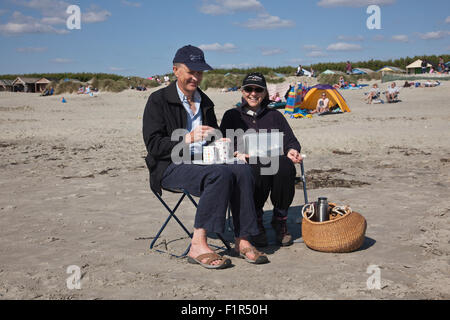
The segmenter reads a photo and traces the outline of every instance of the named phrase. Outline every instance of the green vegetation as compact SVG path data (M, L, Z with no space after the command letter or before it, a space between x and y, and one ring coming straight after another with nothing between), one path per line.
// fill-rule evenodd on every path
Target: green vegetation
M155 87L159 86L158 82L151 80L138 77L127 77L113 74L99 73L45 73L41 74L35 73L34 74L14 75L0 75L0 79L6 79L13 80L18 77L45 78L53 81L50 85L54 87L57 93L72 92L77 91L80 85L91 81L92 86L102 91L106 91L119 92L131 87L143 86L150 87ZM284 82L286 76L294 76L298 66L282 66L274 68L264 67L256 67L244 69L233 68L231 69L216 69L204 73L203 81L200 86L203 90L210 88L226 88L239 87L246 74L253 72L259 72L264 74L268 83L279 83ZM402 58L384 61L379 60L359 61L351 61L353 68L366 68L375 71L385 66L392 66L405 69L407 65L418 59L424 59L434 65L438 64L439 56L433 55L431 56L419 56ZM345 72L346 62L325 62L302 67L308 70L312 67L318 75L326 69ZM344 75L345 80L350 83L357 83L358 80L381 80L381 74L377 73L371 73L367 75ZM337 83L339 79L340 75L320 75L318 78L319 83ZM441 55L446 62L450 60L450 55ZM170 74L171 79L174 79L173 74ZM63 81L66 79L70 79L70 81Z
M335 84L339 83L340 76L344 77L344 80L349 83L358 83L358 81L363 80L381 80L382 75L383 74L374 72L372 73L361 75L349 75L343 74L345 75L333 74L323 74L319 75L317 79L319 84Z

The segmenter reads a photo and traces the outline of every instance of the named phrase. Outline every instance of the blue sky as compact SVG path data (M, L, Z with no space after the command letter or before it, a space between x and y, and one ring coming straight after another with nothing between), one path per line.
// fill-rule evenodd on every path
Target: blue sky
M215 68L265 66L273 67L333 61L387 59L427 54L448 54L450 50L450 0L411 1L407 0L190 0L108 0L82 1L60 0L0 0L0 74L8 74L58 72L102 72L145 77L170 72L172 59L177 49L187 44L199 46L205 51L207 62ZM65 22L69 16L66 11L69 5L78 5L81 10L81 30L69 30ZM366 12L369 5L378 5L381 10L381 30L368 30L366 23L370 15Z

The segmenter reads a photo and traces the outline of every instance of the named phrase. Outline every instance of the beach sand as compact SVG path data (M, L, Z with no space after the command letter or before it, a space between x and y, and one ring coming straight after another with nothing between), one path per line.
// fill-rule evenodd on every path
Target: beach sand
M399 104L368 105L361 101L367 89L341 92L350 106L350 113L303 119L287 118L302 146L302 153L308 155L305 161L309 201L325 195L332 202L349 205L365 217L368 225L365 243L359 251L343 254L314 252L299 241L286 249L271 244L265 251L272 263L258 266L233 257L233 267L225 270L212 271L149 249L150 241L168 215L149 189L148 174L144 159L146 152L142 137L142 114L150 92L101 93L98 97L64 95L67 103L61 103L62 96L40 97L36 94L0 93L0 290L0 299L264 299L450 299L449 256L450 222L449 178L450 168L450 83L444 82L440 87L402 89ZM175 253L183 252L189 241L176 223L171 220L156 247ZM239 92L223 93L215 88L206 92L215 103L218 119L240 99ZM304 200L302 190L298 188L289 215L289 229L298 241L301 234L301 224L296 223ZM81 271L81 290L70 290L67 285L68 266L78 266ZM186 200L178 210L189 229L193 224L195 208ZM380 290L367 287L370 266L379 266L381 283ZM274 244L274 233L270 225L272 210L270 199L265 205L265 219L270 242ZM177 195L164 193L164 197L172 207L176 203ZM210 243L220 244L215 238ZM231 231L225 237L232 238Z

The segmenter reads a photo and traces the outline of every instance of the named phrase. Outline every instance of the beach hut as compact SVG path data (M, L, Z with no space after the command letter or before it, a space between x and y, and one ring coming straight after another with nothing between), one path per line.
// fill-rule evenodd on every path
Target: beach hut
M13 91L16 92L36 92L36 82L40 80L39 78L33 78L17 77L13 82Z
M35 92L39 92L42 93L51 82L52 81L46 78L42 78L35 82L36 88Z
M421 65L423 61L419 59L418 59L406 67L407 73L410 74L421 74L422 72L422 67ZM429 71L428 67L429 68L431 68L433 66L429 63L428 62L427 67L427 71Z
M316 109L317 105L317 101L320 99L322 92L326 93L328 98L330 101L330 107L338 106L342 112L351 112L345 100L339 92L335 88L330 85L320 85L320 84L311 88L308 92L304 98L303 102L300 106L300 109L307 109L312 110Z
M9 92L13 91L13 81L11 80L4 79L0 79L0 91L4 91Z

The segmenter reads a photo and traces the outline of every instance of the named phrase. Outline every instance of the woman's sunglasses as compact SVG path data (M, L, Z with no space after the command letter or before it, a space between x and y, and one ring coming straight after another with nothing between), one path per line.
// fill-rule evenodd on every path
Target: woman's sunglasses
M257 93L262 93L265 89L261 87L251 87L247 86L243 88L244 91L248 93L256 92Z

